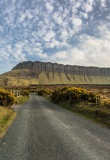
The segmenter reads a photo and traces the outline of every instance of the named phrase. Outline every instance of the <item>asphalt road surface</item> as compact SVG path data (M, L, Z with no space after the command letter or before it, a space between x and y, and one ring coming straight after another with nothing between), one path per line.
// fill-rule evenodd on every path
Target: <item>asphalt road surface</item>
M103 127L90 121L85 119L82 117L57 106L57 105L53 104L44 98L33 94L31 94L30 99L26 104L19 106L15 106L15 110L19 113L5 136L0 142L0 160L110 160L110 130Z

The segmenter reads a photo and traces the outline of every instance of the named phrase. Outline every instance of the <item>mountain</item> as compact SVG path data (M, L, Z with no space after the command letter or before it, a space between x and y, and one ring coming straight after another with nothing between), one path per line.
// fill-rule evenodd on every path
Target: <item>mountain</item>
M25 62L24 60L24 62L17 64L12 70L1 75L0 76L0 86L26 86L32 84L110 84L110 68L109 68L89 67L73 65L66 65L48 62L47 63L38 61L32 62L33 61L29 61Z

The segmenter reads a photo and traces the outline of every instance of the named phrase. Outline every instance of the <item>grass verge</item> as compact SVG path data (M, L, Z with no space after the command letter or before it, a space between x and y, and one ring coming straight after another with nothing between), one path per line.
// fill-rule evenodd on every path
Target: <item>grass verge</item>
M29 98L26 96L21 96L23 95L19 96L16 98L16 104L22 104L26 102Z
M14 111L12 111L14 110L8 107L0 107L0 138L2 138L5 134L8 128L11 124L16 116L16 112Z
M75 105L68 103L70 102L62 102L56 103L60 106L66 109L79 114L84 117L84 118L89 119L102 125L108 127L106 128L110 128L110 110L107 109L101 106L97 106L93 104L89 103L85 101L81 101L83 102L80 102L76 104L73 104Z

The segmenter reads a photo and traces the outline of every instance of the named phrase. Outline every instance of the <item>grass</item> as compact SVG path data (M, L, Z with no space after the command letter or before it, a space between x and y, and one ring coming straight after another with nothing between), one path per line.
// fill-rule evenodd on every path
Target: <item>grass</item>
M66 109L79 114L86 118L87 119L89 119L102 125L108 127L106 128L110 128L110 109L107 109L106 107L98 105L97 107L95 104L93 104L85 101L81 101L83 102L80 102L76 104L71 104L68 102L59 102L58 105Z
M25 103L28 99L28 97L26 96L21 96L23 95L19 96L16 98L16 104L21 104Z
M2 138L5 134L8 128L11 124L16 116L16 112L11 109L12 108L6 107L0 107L0 138Z
M48 72L48 74L44 71L43 71L37 75L35 75L39 77L38 78L34 77L26 76L25 78L25 74L29 74L30 72L30 70L28 69L17 69L9 72L5 73L1 75L0 76L0 82L1 86L27 86L31 84L109 84L110 82L110 76L103 76L105 77L99 76L93 76L93 75L89 77L88 76L78 75L74 75L75 79L74 79L72 74L68 74L68 76L64 73L60 73L54 72L54 75L53 72ZM25 73L24 76L24 77L19 76L21 72ZM85 82L85 78L86 76L86 80ZM89 80L91 79L92 81Z
M11 124L16 116L17 113L11 108L9 107L1 107L0 105L0 138L2 138L5 134L8 128ZM16 104L21 104L25 103L28 99L28 97L24 96L18 96L16 99Z

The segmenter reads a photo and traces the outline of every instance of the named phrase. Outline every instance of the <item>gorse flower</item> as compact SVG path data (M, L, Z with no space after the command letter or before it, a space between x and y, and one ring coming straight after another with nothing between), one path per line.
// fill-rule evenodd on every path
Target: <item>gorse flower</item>
M0 105L3 106L10 106L14 104L15 100L15 98L13 94L9 92L2 89L0 89Z

